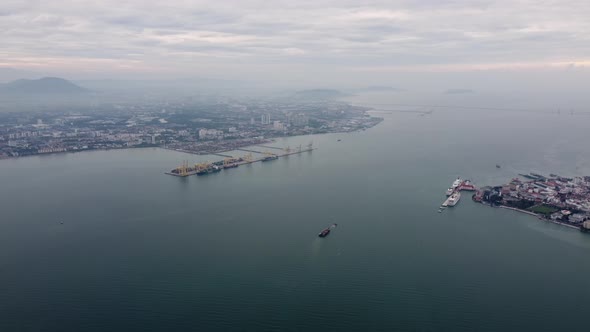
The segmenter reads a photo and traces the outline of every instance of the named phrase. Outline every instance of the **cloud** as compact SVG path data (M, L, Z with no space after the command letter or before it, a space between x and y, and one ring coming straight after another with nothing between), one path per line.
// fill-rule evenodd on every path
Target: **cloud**
M231 70L237 75L250 75L267 64L297 66L312 73L322 66L336 66L351 71L393 70L412 71L523 69L588 62L590 43L590 1L573 0L568 2L523 0L509 1L390 1L380 0L360 2L349 0L285 1L242 0L238 1L186 0L105 0L93 2L70 0L37 1L33 0L4 0L0 9L0 66L13 66L19 68L46 68L54 71L67 70L73 71L85 67L85 71L108 72L116 76L120 68L162 72L173 74L190 72L197 73L226 66L234 68L238 60L242 72Z

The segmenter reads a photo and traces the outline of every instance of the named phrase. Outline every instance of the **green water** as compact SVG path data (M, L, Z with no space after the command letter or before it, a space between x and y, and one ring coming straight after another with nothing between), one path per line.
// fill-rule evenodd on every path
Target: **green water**
M185 159L195 161L213 159L158 149L144 149L65 154L0 161L0 331L250 331L284 330L295 331L327 330L488 331L587 331L590 235L513 212L474 204L466 194L457 206L437 214L446 189L457 176L470 178L478 185L500 184L522 172L559 173L568 176L590 174L588 117L543 114L472 112L446 109L425 117L409 113L386 114L384 123L364 132L279 139L275 146L306 144L312 139L318 150L273 161L245 166L204 177L177 178L162 174ZM339 226L326 239L317 238L317 233L335 221ZM565 128L557 136L554 128Z

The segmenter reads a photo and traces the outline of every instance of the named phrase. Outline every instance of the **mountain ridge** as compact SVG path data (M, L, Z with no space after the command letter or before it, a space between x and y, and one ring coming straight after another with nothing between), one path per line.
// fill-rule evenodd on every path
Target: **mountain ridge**
M0 85L0 93L25 94L79 94L91 91L75 84L65 79L56 77L45 77L38 79L20 79L3 84Z

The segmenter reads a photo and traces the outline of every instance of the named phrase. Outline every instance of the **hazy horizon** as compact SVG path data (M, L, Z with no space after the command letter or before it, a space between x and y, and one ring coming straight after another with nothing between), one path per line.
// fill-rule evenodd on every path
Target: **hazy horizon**
M276 91L322 88L339 89L354 89L372 86L387 86L402 90L396 93L402 102L418 102L422 99L450 99L449 104L462 105L481 104L475 98L511 106L584 109L590 100L585 88L590 79L590 40L589 30L590 3L583 1L558 2L509 1L367 1L361 5L354 1L275 1L271 3L253 0L218 3L211 1L104 1L93 3L63 0L49 3L9 0L0 7L0 35L3 45L0 55L0 83L22 78L61 77L93 90L160 89L174 92L198 90L260 94ZM444 92L470 90L471 94Z
M368 1L360 5L354 1L275 1L271 3L257 0L224 2L202 1L104 1L93 3L65 0L48 2L7 0L0 8L0 34L3 46L0 52L0 78L56 76L77 80L116 79L164 80L203 77L215 79L269 82L300 86L356 86L382 84L403 86L402 79L412 84L456 80L462 85L447 88L466 88L467 83L488 77L503 84L516 80L515 84L534 83L538 78L559 80L572 87L589 78L590 51L589 28L590 2L570 1L565 5L558 1L541 2L527 1Z

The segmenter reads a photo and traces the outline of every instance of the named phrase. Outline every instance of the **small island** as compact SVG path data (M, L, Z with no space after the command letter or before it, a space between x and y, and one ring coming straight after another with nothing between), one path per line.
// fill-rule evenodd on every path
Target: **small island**
M496 186L481 187L472 197L474 201L496 207L506 208L536 216L543 220L578 229L584 232L590 232L590 176L569 178L552 174L548 177L534 173L519 175L527 180L514 178L507 184Z

